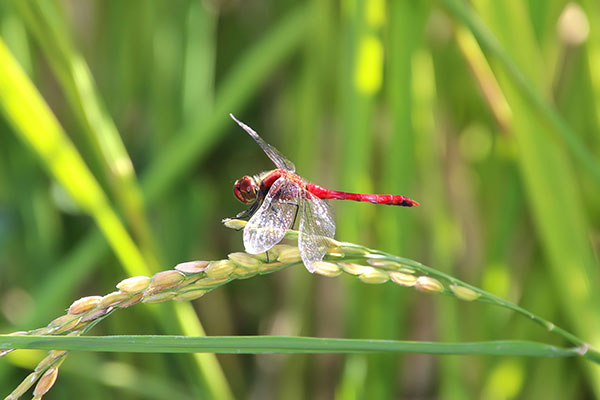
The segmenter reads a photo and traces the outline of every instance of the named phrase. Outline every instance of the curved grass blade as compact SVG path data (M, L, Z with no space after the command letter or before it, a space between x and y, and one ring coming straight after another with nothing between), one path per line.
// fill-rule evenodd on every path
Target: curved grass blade
M529 341L499 341L460 343L447 343L387 340L270 336L215 336L203 337L132 335L128 336L60 336L10 336L0 335L0 346L21 349L33 349L108 352L165 353L186 353L203 352L233 354L252 354L275 353L295 354L300 353L376 353L382 352L451 355L484 355L546 357L575 357L581 355L581 348L565 348Z

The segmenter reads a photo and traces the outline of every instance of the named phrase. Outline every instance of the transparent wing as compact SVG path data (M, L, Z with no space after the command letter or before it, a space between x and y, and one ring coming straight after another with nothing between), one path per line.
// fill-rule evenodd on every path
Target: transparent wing
M253 138L266 154L274 163L278 168L285 169L295 173L295 165L282 154L274 147L265 142L254 130L242 122L237 119L233 114L230 114L230 117L243 129Z
M333 238L335 233L335 224L332 213L327 203L309 192L304 192L300 202L299 244L300 255L306 267L311 273L314 272L314 263L322 260L329 246L328 238Z
M282 240L286 232L286 230L290 228L298 209L297 201L301 190L297 184L284 178L279 178L271 187L260 207L250 219L244 228L243 239L246 252L253 254L259 254L267 251Z

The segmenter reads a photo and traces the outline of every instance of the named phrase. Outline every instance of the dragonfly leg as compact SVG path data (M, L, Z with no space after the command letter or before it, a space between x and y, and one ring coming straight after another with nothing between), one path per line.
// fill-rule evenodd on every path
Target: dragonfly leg
M239 213L235 216L235 218L240 219L247 219L251 217L254 213L256 209L257 208L255 204L254 204L247 209Z
M294 226L298 215L299 207L298 203L295 203L293 204L296 208L295 214L291 225L290 227L292 230Z
M260 191L257 197L257 198L253 204L245 210L239 213L235 216L235 218L240 219L249 219L256 212L257 208L261 205L264 198L264 193L263 195Z

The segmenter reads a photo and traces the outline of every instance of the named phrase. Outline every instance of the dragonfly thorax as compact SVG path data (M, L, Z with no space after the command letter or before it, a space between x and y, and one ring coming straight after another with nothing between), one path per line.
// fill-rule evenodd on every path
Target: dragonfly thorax
M257 199L258 186L254 177L248 176L244 176L235 182L233 191L237 199L244 203L250 203Z

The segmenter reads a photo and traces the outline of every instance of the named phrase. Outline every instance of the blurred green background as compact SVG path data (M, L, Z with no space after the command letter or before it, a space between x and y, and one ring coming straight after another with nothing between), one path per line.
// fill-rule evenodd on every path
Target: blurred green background
M240 176L274 168L255 143L227 115L231 111L295 162L300 176L337 190L403 194L422 203L415 209L335 202L338 229L336 237L418 260L530 309L594 344L600 345L598 250L600 243L600 29L600 4L592 0L419 1L349 0L266 1L262 0L153 1L0 0L0 284L0 332L44 326L80 296L109 293L123 277L168 269L182 261L224 258L229 252L242 250L241 234L224 228L219 221L244 209L232 196L232 184ZM599 369L579 360L409 355L218 356L222 372L208 356L71 353L49 398L275 398L489 398L600 398ZM208 335L287 335L451 341L526 339L565 345L536 325L504 310L406 290L390 284L369 286L347 277L333 279L310 275L304 268L231 283L190 304L142 305L114 314L93 330L94 334L197 334L201 331L194 310ZM36 364L42 353L19 350L0 362L0 394L8 394Z

